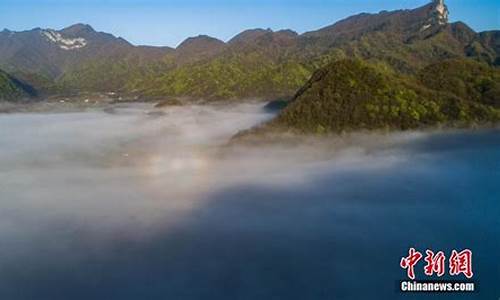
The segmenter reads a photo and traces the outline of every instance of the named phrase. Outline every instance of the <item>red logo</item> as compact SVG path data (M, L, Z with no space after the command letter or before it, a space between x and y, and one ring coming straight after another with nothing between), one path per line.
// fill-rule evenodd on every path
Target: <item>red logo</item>
M459 276L461 273L469 279L473 277L472 264L472 250L466 249L460 252L453 250L449 262L449 274L452 276ZM445 263L447 258L442 250L436 253L431 250L426 250L424 273L427 276L433 276L434 274L440 277L444 275L446 271ZM401 268L406 269L408 278L415 280L415 267L422 258L423 257L422 253L418 251L414 248L410 248L407 257L401 258L400 265Z
M415 248L410 248L408 257L402 258L400 264L401 268L406 269L407 269L407 276L411 279L415 279L415 273L414 268L415 266L422 257L422 254L414 249Z
M443 252L439 251L438 253L434 254L434 252L430 250L426 250L426 252L427 256L425 257L426 265L424 268L424 271L425 275L429 276L433 276L434 273L436 273L438 277L444 276L445 272L445 262L446 258Z
M472 266L472 251L467 249L459 253L455 250L452 251L452 255L449 260L450 268L450 275L454 276L458 275L463 274L469 279L473 277Z

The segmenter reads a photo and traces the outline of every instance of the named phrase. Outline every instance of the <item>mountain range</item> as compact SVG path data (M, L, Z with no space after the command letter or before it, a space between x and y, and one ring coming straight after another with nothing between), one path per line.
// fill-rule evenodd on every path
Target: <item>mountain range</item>
M123 39L110 34L96 31L89 25L78 24L59 30L37 28L20 32L5 30L0 32L0 82L0 98L41 97L88 92L113 92L145 98L184 97L194 99L216 100L250 98L291 98L311 77L317 70L343 59L359 59L400 74L411 76L418 74L423 68L446 59L465 59L475 61L496 69L500 64L500 30L477 33L462 22L448 23L448 9L442 0L437 0L419 8L371 14L364 13L353 16L316 31L299 34L291 30L273 31L269 29L253 29L242 32L227 42L203 35L186 39L177 48L161 47L135 46Z

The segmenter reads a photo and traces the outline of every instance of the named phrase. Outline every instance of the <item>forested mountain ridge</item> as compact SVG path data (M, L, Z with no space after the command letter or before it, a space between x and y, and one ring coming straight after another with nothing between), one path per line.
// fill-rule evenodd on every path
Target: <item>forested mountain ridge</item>
M370 63L382 65L401 74L414 75L427 66L446 59L469 59L493 66L500 65L500 31L476 33L463 22L448 24L448 9L442 0L437 0L419 8L369 14L364 13L350 17L316 31L299 34L290 30L273 31L269 29L253 29L242 32L227 42L203 35L187 39L176 48L135 46L120 38L106 33L98 32L88 25L77 24L59 31L39 28L23 32L0 31L0 68L30 84L44 95L64 93L95 92L108 92L112 91L144 97L159 98L170 96L209 100L292 97L316 70L340 59L361 59Z

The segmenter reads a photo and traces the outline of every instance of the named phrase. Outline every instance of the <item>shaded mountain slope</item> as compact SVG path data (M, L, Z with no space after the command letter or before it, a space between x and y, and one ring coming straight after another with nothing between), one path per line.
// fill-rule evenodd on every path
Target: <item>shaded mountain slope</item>
M0 71L0 100L15 100L32 97L36 95L35 91L32 87L27 84L22 82L14 77L1 70Z
M77 24L58 31L57 30L36 28L28 31L16 32L5 30L0 33L0 66L9 72L18 74L28 81L35 78L32 83L41 89L54 91L54 85L60 80L66 81L70 78L76 79L69 85L84 89L89 87L102 85L108 79L97 74L81 72L92 66L100 65L99 71L108 69L111 64L117 62L138 65L144 62L150 62L160 60L172 49L165 47L137 47L132 45L125 40L106 33L96 31L88 25L82 24ZM120 77L124 74L107 72L110 76ZM40 78L44 78L44 86L37 86L41 82ZM86 77L83 82L77 81L81 77ZM80 73L80 76L73 76L74 73ZM94 84L87 84L87 82L94 82Z

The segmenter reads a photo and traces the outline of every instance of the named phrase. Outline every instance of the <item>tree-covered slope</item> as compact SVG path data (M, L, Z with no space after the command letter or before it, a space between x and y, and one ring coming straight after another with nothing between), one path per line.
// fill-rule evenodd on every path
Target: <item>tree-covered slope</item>
M485 64L478 63L470 60L446 60L442 62L430 65L419 72L418 77L419 82L428 88L445 93L451 94L459 98L495 107L500 109L500 70L497 68L493 68Z
M33 96L34 91L31 87L23 83L17 79L8 74L1 70L0 71L0 100L16 100L22 98Z
M193 65L185 65L161 75L139 83L135 87L147 95L154 96L170 95L177 96L187 96L208 99L229 99L255 97L276 97L292 95L309 77L312 71L310 67L292 59L278 63L261 52L243 53L233 53Z
M499 71L481 63L456 60L439 63L426 68L416 76L402 76L382 67L357 60L341 60L318 70L277 118L264 127L268 129L276 128L308 133L316 133L339 132L364 129L408 129L439 125L465 124L491 122L500 120L500 110L498 110L498 84L500 77Z

